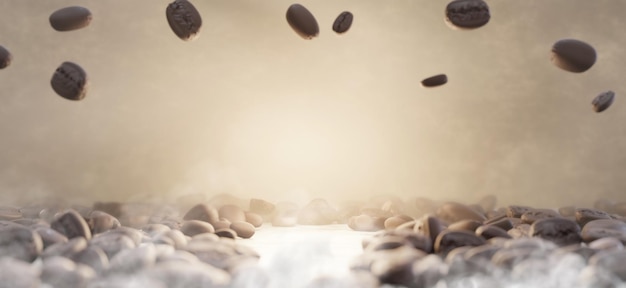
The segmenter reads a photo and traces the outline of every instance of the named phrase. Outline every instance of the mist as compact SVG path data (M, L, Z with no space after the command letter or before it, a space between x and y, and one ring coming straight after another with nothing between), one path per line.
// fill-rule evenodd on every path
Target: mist
M548 207L571 204L585 205L602 196L624 201L626 157L626 109L621 99L626 87L623 77L626 49L624 2L607 0L562 0L488 1L492 17L487 26L471 31L452 30L444 22L445 1L372 0L310 1L299 2L312 12L321 27L318 38L302 40L287 24L284 14L293 1L192 1L204 19L199 39L187 43L177 38L166 23L165 8L170 1L154 0L63 1L5 0L0 2L0 43L15 56L10 67L0 71L0 187L4 203L41 198L95 201L165 200L188 194L214 195L222 193L273 200L325 198L335 201L380 195L473 201L486 194L498 195L501 204L513 203ZM573 37L593 45L599 58L589 71L579 74L563 71L550 63L550 48L557 40ZM57 96L49 85L53 72L64 60L78 63L89 75L89 91L84 101L72 102ZM70 32L55 32L47 21L54 10L78 4L91 10L94 18L87 28ZM616 92L616 103L602 114L591 111L591 99L608 89ZM342 10L354 13L354 23L347 33L337 36L330 27ZM429 89L421 87L420 80L442 72L448 74L449 84Z

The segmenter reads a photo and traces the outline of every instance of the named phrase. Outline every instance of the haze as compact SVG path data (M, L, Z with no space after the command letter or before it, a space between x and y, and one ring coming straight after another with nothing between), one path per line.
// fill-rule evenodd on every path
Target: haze
M588 205L601 196L624 201L626 157L626 119L624 67L626 56L625 1L603 0L559 0L489 1L492 17L488 25L473 31L451 30L444 22L444 9L448 1L398 0L302 1L320 24L320 35L312 40L301 39L287 24L284 13L293 2L280 0L192 1L204 19L200 37L191 43L179 40L169 28L165 16L166 0L61 1L5 0L0 2L0 43L15 55L11 66L0 71L0 187L5 203L43 197L108 201L134 201L142 199L173 199L181 195L230 193L242 197L257 197L271 200L325 198L332 200L363 199L377 194L473 201L486 194L497 194L501 204L511 203L549 207L571 204ZM563 38L576 38L595 46L599 59L589 71L579 74L563 71L549 62L551 44ZM89 75L89 91L84 101L72 102L55 95L49 84L53 71L65 60L80 64ZM90 26L81 30L63 33L52 30L47 17L56 10L73 4L89 8L95 16ZM590 102L596 95L609 89L616 92L616 102L604 113L593 113ZM341 11L351 11L355 16L352 28L343 35L336 35L330 27ZM419 86L421 79L446 72L450 82L444 86L428 89Z

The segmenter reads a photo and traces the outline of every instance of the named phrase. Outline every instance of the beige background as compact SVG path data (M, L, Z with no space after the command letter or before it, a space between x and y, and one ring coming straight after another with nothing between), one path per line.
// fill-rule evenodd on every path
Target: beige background
M626 108L621 98L626 92L623 70L626 61L625 2L612 0L559 0L489 1L493 19L484 27L471 31L453 31L443 22L446 1L406 0L301 1L316 17L321 29L319 37L309 41L299 38L286 23L285 13L291 2L280 0L259 1L245 0L193 1L204 20L200 38L192 42L180 41L169 28L164 13L168 0L61 1L5 0L0 2L0 43L14 54L13 64L0 72L0 186L3 203L45 196L92 200L134 200L150 197L166 200L179 195L199 193L209 196L227 192L243 197L304 200L316 197L335 199L364 198L378 194L394 194L404 197L420 196L472 201L488 193L498 194L503 203L518 203L546 207L574 203L586 204L598 197L623 198L625 187ZM550 64L550 45L563 37L584 40L598 49L596 65L583 74L568 73ZM64 61L75 61L89 73L90 90L83 102L72 102L55 95L49 84L52 73ZM71 5L83 5L94 13L90 27L74 32L56 32L49 26L48 17L54 10ZM598 93L611 89L617 93L615 105L602 114L593 113L590 102ZM333 19L346 9L355 15L353 27L341 37L331 30ZM421 79L446 72L450 83L432 90L420 87Z

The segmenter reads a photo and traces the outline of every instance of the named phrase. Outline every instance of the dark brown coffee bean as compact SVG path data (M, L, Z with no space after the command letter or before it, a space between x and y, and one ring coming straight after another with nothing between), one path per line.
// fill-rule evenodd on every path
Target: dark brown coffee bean
M594 220L605 219L609 219L611 218L609 214L603 211L594 209L584 208L577 208L575 214L576 221L579 225L580 227L584 227L587 223Z
M198 204L193 207L184 215L183 220L198 220L206 222L213 224L215 222L219 220L219 214L217 209L213 207L206 204Z
M594 111L598 113L602 112L609 108L612 104L614 100L616 94L612 91L607 91L598 95L594 98L592 102L593 108Z
M55 93L66 99L74 101L79 101L84 99L87 93L88 79L86 72L82 67L75 63L67 61L61 64L55 71L50 81L51 86Z
M417 220L416 219L416 223L414 227L414 232L425 236L431 239L432 243L434 243L437 237L445 228L439 219L435 217L429 216L427 215Z
M64 235L69 239L77 237L82 237L88 240L91 239L92 234L87 223L83 217L77 212L73 210L69 210L61 215L54 221L50 225L53 229Z
M166 9L166 18L171 29L182 41L191 41L198 38L202 24L202 18L198 11L192 3L186 0L175 0L168 5Z
M531 224L538 220L549 218L559 217L560 216L556 211L549 209L533 209L531 210L526 212L522 214L520 218L522 222L522 223Z
M51 228L47 227L40 227L35 229L35 230L40 236L42 240L43 246L44 249L56 243L64 243L68 241L68 238L64 235Z
M315 37L319 34L319 27L317 22L315 18L311 12L303 6L299 4L292 4L288 9L286 14L286 18L288 23L295 32L300 36L305 39L311 39Z
M507 231L513 228L513 223L511 220L511 218L505 217L504 217L500 219L497 218L493 219L495 221L490 220L485 222L485 225L490 225L498 227L506 231ZM514 218L512 219L516 219L518 218Z
M562 69L570 72L579 73L585 72L593 66L596 60L596 51L592 46L582 41L574 39L564 39L556 42L552 47L551 53L552 55L551 60L553 64Z
M463 29L473 29L481 27L488 23L490 19L490 13L489 8L486 2L482 0L454 0L447 5L445 12L445 20L451 27Z
M582 239L580 233L580 228L578 224L571 220L563 218L545 218L547 219L542 219L535 222L531 225L529 233L531 237L537 237L551 241L560 246L564 246L581 243Z
M440 86L445 84L448 82L448 78L446 74L439 74L423 79L420 84L424 87L428 88Z
M350 28L352 24L354 18L352 13L348 11L343 11L345 12L340 13L337 17L333 23L332 28L333 31L339 34L341 34L347 32Z
M61 32L76 30L86 27L89 25L92 19L92 15L90 11L86 8L79 6L70 6L55 11L49 16L49 20L50 24L54 30Z
M458 247L469 246L478 246L482 245L486 243L485 239L476 235L472 232L460 230L455 231L453 230L446 230L439 233L439 234L434 242L434 252L439 254L444 257L453 249Z
M0 69L4 69L7 68L11 64L13 57L11 52L3 46L0 45Z

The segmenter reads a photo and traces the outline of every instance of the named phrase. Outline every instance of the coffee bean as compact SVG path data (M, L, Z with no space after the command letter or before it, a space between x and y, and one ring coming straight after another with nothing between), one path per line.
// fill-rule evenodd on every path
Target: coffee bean
M71 254L69 258L77 263L81 263L90 267L99 274L108 269L109 265L109 259L104 251L100 248L96 246L90 245L86 247L86 248L79 252Z
M341 34L347 32L350 28L352 24L353 20L353 15L352 13L348 11L343 11L345 12L340 13L335 20L332 27L333 31L339 34Z
M197 220L186 220L188 221L184 221L182 225L180 230L183 234L191 237L198 234L205 233L214 233L215 231L214 227L209 223L203 221Z
M60 256L68 258L72 258L76 254L82 251L86 248L88 244L87 240L83 237L77 237L69 239L67 242L59 242L51 245L44 250L41 255L42 258L47 258L56 256Z
M115 255L121 251L133 248L137 246L131 237L119 232L114 232L111 230L106 232L98 234L90 241L90 245L92 245L102 249L107 256L108 259L112 259Z
M198 220L210 223L212 224L218 221L220 216L217 209L213 207L206 204L198 204L193 207L184 215L183 220Z
M255 234L255 227L251 224L247 222L243 221L235 221L231 223L230 228L231 229L235 231L237 235L238 236L245 239L250 238Z
M53 75L50 82L53 89L58 95L66 99L76 101L84 99L87 92L88 80L86 72L82 67L75 63L66 61L61 64L56 70Z
M438 236L445 228L441 222L438 218L427 215L416 221L414 228L414 232L425 236L430 238L432 243L436 243L435 242Z
M448 82L448 78L446 74L439 74L424 79L420 82L423 87L427 87L427 88L440 86L445 84Z
M609 108L612 104L614 100L616 94L612 91L607 91L598 95L594 98L592 102L593 108L594 111L598 113L602 112Z
M493 225L483 225L478 227L477 227L475 231L475 234L485 239L490 239L495 237L508 238L512 238L507 232L507 231L497 226Z
M0 45L0 69L4 69L8 67L11 64L13 57L10 51L5 48L4 46Z
M370 269L373 275L377 277L381 283L394 285L409 286L413 280L413 263L426 255L424 252L410 248L411 247L403 246L395 249L379 251L377 256L371 264Z
M184 41L192 41L199 37L199 33L202 25L202 18L198 11L192 3L186 0L175 0L168 5L166 9L166 18L171 29L177 37Z
M532 209L532 210L524 212L521 216L520 218L522 222L522 223L531 224L538 220L549 218L559 217L560 216L556 211L549 209Z
M158 244L166 244L171 245L177 249L179 249L187 245L187 240L182 232L178 230L172 230L159 233L153 237L153 243Z
M485 225L490 225L498 227L506 231L507 231L513 228L513 223L511 220L511 218L505 217L504 217L500 219L496 218L485 222ZM518 218L514 218L512 219L516 219Z
M596 60L596 51L592 46L582 41L574 39L564 39L558 41L552 46L551 55L551 60L553 64L562 69L570 72L579 73L585 72L593 66Z
M580 243L582 240L580 233L580 228L578 224L571 220L563 218L544 218L546 219L537 220L531 225L529 233L531 237L537 237L551 241L560 246L576 244Z
M0 228L0 257L6 256L28 262L32 262L42 253L43 245L40 235L26 227L18 224L13 224Z
M137 247L125 250L119 252L111 259L109 268L106 272L106 274L133 274L145 268L150 267L156 263L156 249L152 243L144 243Z
M605 219L609 219L611 218L609 214L603 211L594 209L584 208L577 208L575 214L575 218L580 227L584 227L587 223L594 220Z
M251 198L249 203L250 211L257 214L264 216L268 215L273 213L276 207L275 205L267 201L261 199Z
M393 216L386 219L384 223L385 230L386 229L394 229L407 222L409 222L415 220L411 217L407 215L396 215L398 216Z
M441 219L449 223L457 222L463 220L473 220L481 222L487 219L485 216L463 204L455 202L446 202L439 207L437 211L437 216Z
M91 230L92 234L96 234L120 227L121 226L120 222L116 218L109 214L105 212L95 210L89 214L89 218L88 224Z
M95 202L93 206L93 210L96 210L104 212L109 214L117 218L121 217L123 213L124 215L125 210L125 206L123 203L117 202Z
M258 228L262 226L264 220L262 216L258 214L251 212L245 212L245 221L251 224L256 228Z
M597 220L593 220L586 223L581 232L581 234L583 241L588 243L601 238L608 237L613 237L619 239L622 243L626 243L626 223L618 220L610 219L601 219Z
M155 223L153 224L147 224L142 227L141 230L150 235L154 235L159 233L171 230L171 228L167 226L162 224Z
M523 214L528 211L531 211L533 208L525 206L514 205L510 205L506 207L506 213L507 217L514 218L521 218L522 214Z
M294 31L304 39L311 39L315 37L319 34L319 27L317 21L311 12L303 6L299 4L292 4L288 9L286 13L286 18L288 23Z
M473 29L481 27L488 23L490 19L490 12L487 3L481 0L454 0L447 5L445 10L446 22L452 26L450 27L465 29Z
M43 287L40 280L40 269L36 266L17 259L6 257L0 257L0 286L8 288L26 288Z
M575 216L576 208L575 206L563 206L565 207L560 207L558 210L559 214L564 217L568 217Z
M50 24L54 30L62 32L75 30L84 28L88 26L91 22L93 17L91 12L87 8L78 6L70 6L57 10L50 15L49 20Z
M64 243L68 241L68 238L64 235L51 228L47 227L39 227L34 230L38 233L42 240L43 245L43 249L45 249L54 244L59 243Z
M41 279L43 283L50 285L53 287L86 287L89 282L96 277L95 271L88 266L81 264L75 264L72 260L59 256L56 256L44 259L41 272Z
M216 230L215 235L219 236L220 237L224 237L234 239L237 237L237 232L229 228L222 228Z
M434 252L439 254L445 257L449 251L457 247L468 246L478 246L482 245L486 243L485 239L476 235L472 232L460 230L456 231L452 230L445 230L440 233L437 237L434 242Z
M366 231L371 232L378 231L384 229L384 223L386 218L375 217L362 214L363 215L354 216L349 219L348 223L348 227L356 231Z
M588 242L588 247L597 250L621 250L625 247L624 246L620 239L613 237L604 237L606 238L601 238L590 242L589 244Z
M462 220L455 222L451 224L446 228L449 230L462 230L474 232L476 228L482 225L482 222L474 220L469 220L465 219L467 220Z

